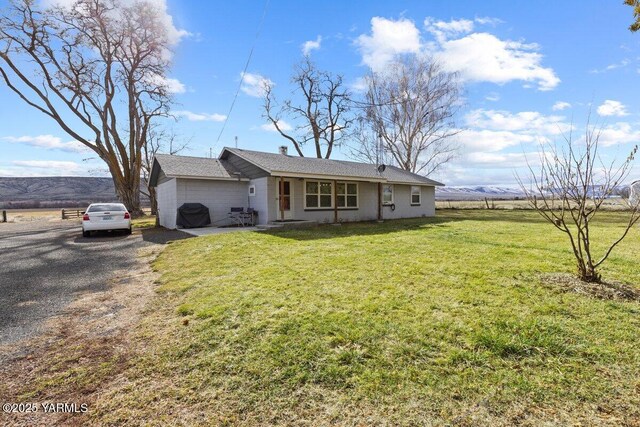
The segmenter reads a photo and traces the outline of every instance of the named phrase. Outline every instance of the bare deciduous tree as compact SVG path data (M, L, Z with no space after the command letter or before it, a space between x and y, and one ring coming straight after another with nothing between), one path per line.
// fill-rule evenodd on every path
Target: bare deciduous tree
M149 181L154 158L157 153L164 153L174 155L180 153L188 147L190 141L178 141L178 138L174 132L165 130L154 125L150 128L147 138L147 142L143 147L143 158L142 169L143 181L146 185L140 191L149 198L151 207L151 215L157 215L157 201L156 188L149 186Z
M140 173L149 130L154 118L167 115L170 98L165 82L165 76L169 66L169 36L166 28L153 4L143 1L125 3L118 0L79 0L68 7L56 7L39 10L34 0L16 0L0 19L0 73L5 84L25 102L54 121L69 135L92 150L107 164L119 198L134 215L140 214Z
M460 88L456 74L447 72L434 60L415 57L407 57L391 64L383 71L370 74L366 79L367 87L365 107L365 118L370 130L356 133L356 144L352 149L353 156L362 160L370 160L376 157L372 150L377 150L378 146L372 139L381 138L381 149L389 154L397 166L405 170L426 175L433 173L456 156L458 147L451 139L460 131L455 128L454 118L459 107L460 95Z
M550 144L542 147L540 153L540 167L537 171L529 164L530 182L526 183L518 178L521 187L530 205L544 218L568 237L576 260L578 277L587 282L601 282L601 276L598 269L607 259L613 250L627 235L629 231L640 219L640 200L628 204L629 219L619 237L608 245L602 254L597 257L594 253L594 243L592 237L592 221L605 202L628 177L638 146L634 147L627 158L622 162L613 161L605 165L598 154L600 130L587 124L583 141L576 141L571 132L563 136L564 142L561 146Z
M264 116L273 125L280 135L292 143L299 156L304 157L302 149L307 143L312 142L315 148L316 158L330 158L334 147L347 137L353 119L350 115L350 93L344 86L342 76L319 70L309 57L305 58L297 67L291 81L295 87L294 92L299 95L299 100L287 99L279 107L274 97L272 85L267 84L264 88ZM284 127L282 121L285 117L290 119L295 127L291 132Z

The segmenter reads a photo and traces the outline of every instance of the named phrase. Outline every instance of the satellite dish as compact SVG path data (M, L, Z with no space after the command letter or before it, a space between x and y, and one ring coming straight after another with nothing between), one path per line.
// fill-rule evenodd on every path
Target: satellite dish
M386 169L386 165L382 164L378 166L377 169L379 173L383 173Z

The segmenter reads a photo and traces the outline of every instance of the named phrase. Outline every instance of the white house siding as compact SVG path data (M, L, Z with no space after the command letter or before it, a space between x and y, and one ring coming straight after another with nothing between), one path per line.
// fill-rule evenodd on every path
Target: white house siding
M250 207L256 210L258 214L257 219L257 224L267 224L269 220L269 187L269 182L273 178L266 177L250 180L249 185L255 185L255 196L249 197L249 205L246 207Z
M157 185L156 189L157 193L158 211L159 224L164 227L170 229L175 229L176 227L176 183L176 179L172 178L165 181Z
M227 218L231 207L248 207L248 182L244 181L223 181L188 179L182 179L178 178L176 191L177 197L175 210L184 203L200 203L208 207L212 223L212 225L220 226L228 223Z
M410 191L411 186L394 184L394 201L396 208L393 212L390 207L383 207L383 219L393 219L431 216L435 216L435 191L433 186L422 186L421 206L411 206ZM376 183L358 181L358 209L338 209L338 221L345 222L374 220L378 219L378 188ZM320 223L334 223L334 209L322 210L304 209L304 180L291 178L293 193L293 219L315 220ZM266 177L268 194L267 200L269 213L268 221L278 220L280 215L276 189L280 178Z
M411 206L411 185L394 184L394 198L395 210L391 210L390 206L383 206L383 219L390 219L409 218L429 216L435 216L435 187L431 186L421 186L421 204L418 206Z

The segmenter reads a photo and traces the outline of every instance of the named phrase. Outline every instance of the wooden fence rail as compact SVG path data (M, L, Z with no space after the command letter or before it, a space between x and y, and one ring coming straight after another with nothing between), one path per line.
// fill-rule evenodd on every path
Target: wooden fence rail
M84 211L79 209L62 209L61 212L61 216L63 220L65 219L76 218L80 218L84 215Z

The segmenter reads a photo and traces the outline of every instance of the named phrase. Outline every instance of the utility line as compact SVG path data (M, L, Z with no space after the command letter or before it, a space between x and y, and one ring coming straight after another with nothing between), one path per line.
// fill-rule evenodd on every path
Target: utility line
M246 62L235 94L224 122L221 130L218 136L216 141L216 145L218 144L225 129L230 116L232 112L238 96L240 90L243 83L244 77L247 71L258 39L259 39L270 1L271 0L266 0L262 15L255 38L248 57Z

